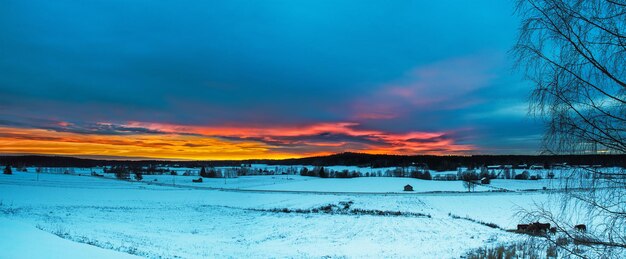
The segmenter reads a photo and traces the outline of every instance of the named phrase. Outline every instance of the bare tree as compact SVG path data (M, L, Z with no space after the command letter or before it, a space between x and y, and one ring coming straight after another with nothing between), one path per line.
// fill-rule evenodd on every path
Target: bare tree
M534 85L530 100L530 113L545 120L547 128L543 143L546 151L552 153L588 154L605 153L626 153L626 0L517 0L517 13L522 19L518 41L513 50L517 65ZM565 190L558 215L544 205L526 215L551 221L568 237L586 240L596 252L603 254L626 247L626 174L623 169L602 170L591 167L568 170L570 174L562 177ZM593 226L586 234L575 232L572 221L582 219L583 213Z
M472 170L464 172L460 175L460 176L463 186L468 189L468 193L474 190L476 185L476 181L478 181L479 177L477 173L476 173Z
M475 181L471 180L463 180L462 183L464 187L468 189L468 192L470 192L474 190L475 189L475 185L476 185Z
M523 19L517 44L513 50L519 66L524 69L526 75L535 85L530 104L531 113L547 119L549 129L545 139L546 147L555 151L586 152L606 151L622 153L626 152L626 68L626 0L518 0L518 13Z

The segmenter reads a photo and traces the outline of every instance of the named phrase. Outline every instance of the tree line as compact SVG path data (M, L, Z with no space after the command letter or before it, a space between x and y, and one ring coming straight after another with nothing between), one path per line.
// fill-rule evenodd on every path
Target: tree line
M478 168L487 165L517 165L521 164L534 165L540 165L548 168L552 165L566 163L572 165L601 165L607 167L626 167L626 155L603 154L599 155L484 155L462 156L400 155L379 155L355 153L343 153L333 155L293 159L273 160L262 159L252 160L206 161L183 161L149 160L134 161L122 160L103 160L56 156L38 156L34 155L22 156L0 156L0 164L16 166L55 167L77 167L86 168L102 166L134 166L155 168L160 167L193 167L198 168L202 167L239 166L246 164L293 165L331 166L335 165L352 166L367 166L376 168L387 167L403 167L426 164L430 170L439 171L453 171L459 167Z

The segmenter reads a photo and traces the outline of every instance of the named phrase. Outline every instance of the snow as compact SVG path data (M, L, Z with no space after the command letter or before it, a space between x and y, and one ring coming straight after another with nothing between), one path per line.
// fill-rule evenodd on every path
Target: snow
M30 225L14 220L4 218L0 218L0 241L0 257L17 259L24 258L91 258L95 259L100 258L139 258L139 257L124 253L101 248L85 244L70 241L38 229Z
M413 186L415 192L461 192L466 191L461 182L457 181L432 181L408 178L374 177L370 178L366 177L360 177L349 179L339 179L335 178L331 179L315 178L309 179L305 181L294 181L269 185L257 186L253 188L243 188L243 189L266 190L306 191L315 192L351 192L390 193L412 193L403 191L403 187L408 184ZM486 191L490 189L482 186L477 186L475 191Z
M491 192L491 188L479 186L474 193L466 193L461 181L426 181L417 179L365 177L349 179L326 179L293 175L265 176L249 176L227 179L205 179L204 183L192 183L193 176L144 176L144 182L123 181L99 177L57 174L40 174L17 172L12 175L0 175L0 225L12 230L2 233L7 235L44 236L64 243L36 244L29 240L17 239L11 244L16 250L0 249L0 258L10 258L24 250L32 250L32 258L44 257L51 248L61 248L82 254L69 254L66 258L120 257L99 252L123 252L146 257L218 258L225 257L396 257L457 258L467 251L484 245L519 240L526 237L465 220L452 218L449 214L495 223L504 228L512 228L520 221L514 216L518 210L546 200L548 195L542 192ZM273 209L311 209L347 201L353 201L352 208L367 210L398 211L404 213L419 213L425 216L385 216L350 214L306 213L286 213L269 211ZM527 181L493 180L501 187ZM402 192L402 186L411 184L416 192ZM177 186L163 186L174 182Z
M191 180L199 178L195 176L148 175L147 175L144 175L144 182L171 185L195 187L244 190L253 191L293 191L306 192L339 193L345 192L352 193L411 193L434 192L463 192L467 191L460 181L430 181L411 178L376 177L340 178L323 178L295 175L242 176L235 178L203 178L203 183L195 183ZM490 191L494 189L488 187L477 185L474 191ZM412 185L415 192L404 192L403 187L408 184Z
M560 189L560 184L559 180L552 179L530 180L523 180L501 179L493 179L490 184L491 186L508 190L520 191L527 190L541 190L545 187L547 189Z

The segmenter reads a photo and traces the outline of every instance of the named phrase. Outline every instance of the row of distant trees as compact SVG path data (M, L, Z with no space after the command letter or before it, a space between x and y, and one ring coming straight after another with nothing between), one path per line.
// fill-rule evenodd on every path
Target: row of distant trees
M201 177L208 178L217 178L218 176L217 171L214 169L216 168L210 167L208 170L204 167L202 167L199 174Z
M492 172L483 167L479 172L472 170L459 171L456 178L450 180L459 180L463 181L463 186L469 190L467 191L473 191L477 183L484 184L490 184L492 179L497 179L499 174L495 174L492 170ZM514 170L505 169L506 173L504 175L504 179L527 180L538 180L542 179L541 175L532 175L526 170L519 174L515 174ZM550 178L554 178L554 174L551 172L546 175ZM510 173L513 172L513 175Z
M131 172L134 176L135 180L139 181L143 180L143 169L140 167L118 166L113 166L110 168L105 168L104 171L106 173L113 173L117 179L124 180L129 180L131 177Z
M346 169L338 171L333 170L325 168L322 166L317 166L310 170L306 167L302 167L300 171L300 175L305 176L310 176L324 178L345 178L368 177L408 177L421 179L426 180L432 180L432 176L428 170L407 170L403 168L397 168L393 170L386 170L384 173L380 171L376 172L367 172L363 174L355 170L351 171Z
M523 164L541 165L548 169L552 164L587 165L602 165L606 167L620 166L626 168L626 155L608 155L604 154L584 155L498 155L448 156L438 156L418 155L414 156L361 154L357 153L344 153L327 156L313 157L294 159L274 160L214 161L170 161L148 160L132 161L110 160L102 160L55 156L0 156L0 164L4 165L38 167L70 167L85 168L109 166L137 166L150 168L148 171L171 167L185 167L189 168L212 167L238 167L242 164L259 164L296 166L303 165L326 166L340 165L345 166L358 166L378 168L397 167L406 167L418 164L427 164L430 170L439 171L452 171L459 167L478 168L482 165L516 165Z
M310 171L307 167L303 167L300 171L300 175L305 176L309 176L325 178L352 178L359 177L361 176L359 172L346 170L338 171L330 170L326 169L323 167L315 167L311 170Z

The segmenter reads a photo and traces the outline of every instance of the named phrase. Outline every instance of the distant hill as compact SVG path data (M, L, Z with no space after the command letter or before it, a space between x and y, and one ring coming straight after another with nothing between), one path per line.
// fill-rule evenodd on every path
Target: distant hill
M432 170L442 171L447 170L454 170L460 166L473 168L485 165L542 165L546 167L556 163L566 163L570 165L594 165L626 167L626 155L488 155L458 156L406 155L378 155L347 152L333 155L279 160L259 159L231 161L174 161L166 160L125 160L93 159L59 156L26 155L12 156L0 156L0 165L55 167L89 167L119 165L153 165L191 167L210 166L238 166L242 164L296 165L311 165L328 166L335 165L358 166L386 167L407 166L417 164L425 164Z

